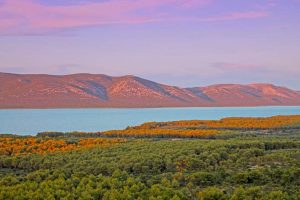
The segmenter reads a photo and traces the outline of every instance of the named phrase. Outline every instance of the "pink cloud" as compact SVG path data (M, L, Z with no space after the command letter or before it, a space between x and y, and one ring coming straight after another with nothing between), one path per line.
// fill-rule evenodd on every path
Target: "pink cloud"
M217 16L201 19L199 20L202 21L222 21L233 20L250 19L260 18L267 17L269 14L267 12L263 11L248 11L244 12L238 12L230 13L225 15Z
M155 16L141 16L133 13L136 11L142 9L149 9L158 7L164 5L178 2L175 0L141 0L137 1L127 0L120 1L114 0L98 3L89 3L77 5L59 6L48 6L40 4L32 0L7 0L0 6L0 24L9 24L7 25L1 25L1 32L11 30L11 25L15 25L15 28L23 29L23 31L31 31L48 29L67 28L86 26L99 25L103 24L148 22L153 20L157 20ZM202 0L206 2L207 0Z
M182 9L199 8L213 3L213 0L121 0L113 0L102 2L93 2L77 5L60 5L52 6L41 4L34 0L5 0L3 4L0 5L0 34L11 33L15 34L30 33L37 33L72 28L87 26L98 26L108 24L130 24L166 21L206 21L234 20L238 19L255 18L264 17L268 14L261 12L254 12L232 13L227 15L204 18L196 18L177 16L173 13L163 12L159 11L159 8L166 6ZM151 14L145 14L149 12L140 12L142 11L152 11Z

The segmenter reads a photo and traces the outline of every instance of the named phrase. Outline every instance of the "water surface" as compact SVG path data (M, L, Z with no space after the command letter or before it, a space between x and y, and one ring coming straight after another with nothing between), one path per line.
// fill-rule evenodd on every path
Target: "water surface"
M72 131L80 131L91 132L116 129L122 129L128 126L137 125L145 122L154 121L167 121L180 120L203 119L220 119L226 117L264 117L276 115L291 115L300 114L300 106L298 107L238 107L232 108L226 107L194 108L160 108L138 109L24 109L0 110L0 133L9 133L23 135L34 135L39 132L46 131L61 131L65 132Z

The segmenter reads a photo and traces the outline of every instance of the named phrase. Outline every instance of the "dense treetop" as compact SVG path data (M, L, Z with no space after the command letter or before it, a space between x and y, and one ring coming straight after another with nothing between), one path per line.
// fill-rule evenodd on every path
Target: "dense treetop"
M0 200L15 199L63 199L144 200L180 200L200 199L249 200L253 199L260 200L300 200L300 128L296 125L298 121L293 117L279 117L264 119L245 119L241 124L256 121L267 121L277 125L267 129L253 129L222 130L195 128L192 121L170 122L173 125L145 127L152 123L148 123L141 128L137 127L129 128L118 133L118 131L113 131L114 137L126 134L135 136L127 139L113 138L108 138L109 134L97 133L56 133L50 132L41 134L37 137L30 137L6 136L0 139ZM186 133L216 133L207 137L195 137ZM228 119L232 125L236 118Z

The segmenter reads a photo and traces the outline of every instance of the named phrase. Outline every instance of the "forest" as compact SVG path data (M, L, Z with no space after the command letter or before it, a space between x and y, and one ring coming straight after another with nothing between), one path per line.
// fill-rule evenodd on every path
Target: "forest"
M222 199L226 200L263 199L269 200L294 199L300 199L300 116L277 116L269 118L230 118L213 121L204 121L198 120L170 122L151 122L121 130L116 130L93 133L75 132L68 133L52 132L46 132L40 133L36 136L0 135L0 199L67 199L140 200L167 200L194 199L205 200Z

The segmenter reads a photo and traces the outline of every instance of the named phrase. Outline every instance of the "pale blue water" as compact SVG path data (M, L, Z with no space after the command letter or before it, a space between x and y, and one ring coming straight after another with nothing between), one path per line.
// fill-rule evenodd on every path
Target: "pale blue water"
M46 131L61 131L65 132L72 131L80 131L91 132L116 129L122 129L128 126L137 125L145 122L154 121L167 121L180 120L203 119L218 119L226 117L264 117L276 115L291 115L300 114L300 107L246 107L230 108L227 107L223 108L166 108L144 109L24 109L0 110L0 133L9 133L23 135L34 135L39 132Z

